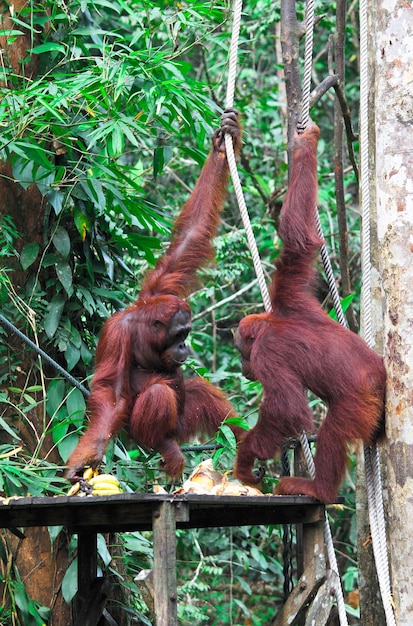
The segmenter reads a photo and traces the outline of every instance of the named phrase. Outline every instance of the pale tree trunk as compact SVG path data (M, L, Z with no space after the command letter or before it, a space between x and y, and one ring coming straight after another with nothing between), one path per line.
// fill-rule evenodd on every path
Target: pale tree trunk
M386 502L390 569L397 624L409 626L413 623L413 493L413 172L413 9L410 1L378 0L367 9L371 12L371 88L374 95L374 106L370 106L371 169L370 173L372 205L376 205L377 219L377 260L373 277L381 280L381 293L375 297L373 306L375 330L382 333L383 350L388 376L386 408L386 456L384 481Z
M367 9L368 67L368 73L360 78L368 81L367 85L361 83L361 89L365 89L368 96L368 122L366 127L360 126L360 136L361 142L368 142L369 156L368 162L369 176L368 183L360 180L361 185L368 185L370 203L369 210L370 218L371 274L370 285L364 285L364 289L370 287L372 304L370 313L372 322L373 348L378 354L383 355L383 312L380 269L380 253L377 232L377 195L375 151L376 134L375 129L378 122L376 115L375 68L376 35L375 31L377 5L372 3ZM360 623L364 626L385 626L386 622L378 582L371 538L363 447L361 441L358 450L356 506L358 539L358 557L360 605ZM366 311L361 310L361 332L364 336L364 324ZM363 204L367 202L367 198L362 198Z

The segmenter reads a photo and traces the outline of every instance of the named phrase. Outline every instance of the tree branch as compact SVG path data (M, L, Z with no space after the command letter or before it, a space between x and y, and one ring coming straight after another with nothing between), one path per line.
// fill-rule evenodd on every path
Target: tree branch
M339 260L341 275L342 297L349 295L352 291L348 259L349 254L348 243L348 234L344 187L343 160L343 122L346 118L343 109L343 98L348 112L342 87L345 79L345 41L347 4L346 0L338 0L336 8L336 28L335 57L336 71L339 77L340 91L344 98L336 97L334 109L334 161L335 191L339 237ZM358 332L358 325L352 304L350 304L346 312L347 321L351 330ZM347 119L351 118L347 114Z

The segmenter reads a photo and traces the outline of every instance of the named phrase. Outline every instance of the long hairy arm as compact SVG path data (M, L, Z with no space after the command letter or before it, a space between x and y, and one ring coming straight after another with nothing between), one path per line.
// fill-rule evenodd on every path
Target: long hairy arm
M92 391L88 403L88 410L90 417L88 428L81 437L77 446L71 455L67 463L68 469L65 476L71 481L75 482L82 478L82 469L87 466L97 467L103 457L108 441L124 426L127 419L130 407L130 392L129 373L131 366L132 355L131 346L132 341L130 331L125 320L125 312L120 312L108 319L102 330L97 352L95 373L92 384Z
M274 308L295 306L294 302L303 294L309 293L314 276L314 261L316 253L323 241L317 234L316 221L316 210L318 186L317 181L317 146L320 132L317 126L311 120L305 131L301 135L295 134L293 164L291 178L281 212L278 232L283 244L282 251L276 262L276 270L271 287L271 300Z
M228 179L228 166L225 149L224 138L225 133L230 133L233 138L235 153L239 153L241 146L241 131L238 121L238 114L233 110L228 110L223 114L221 128L213 134L213 148L205 163L191 196L184 205L175 223L172 235L172 241L166 253L158 262L155 268L147 277L141 291L141 295L166 293L184 297L189 293L196 279L196 271L213 258L212 240L216 234L227 191Z

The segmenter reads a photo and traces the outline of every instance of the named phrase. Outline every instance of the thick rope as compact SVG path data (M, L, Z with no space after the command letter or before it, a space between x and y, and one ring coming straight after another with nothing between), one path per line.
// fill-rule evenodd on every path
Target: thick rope
M226 152L230 172L232 180L247 238L265 309L267 312L271 310L271 303L265 278L254 235L248 213L237 168L231 135L226 134L225 139ZM232 108L234 103L234 98L237 64L237 55L242 6L242 0L234 0L233 29L230 49L228 82L226 98L226 108Z
M307 125L309 118L311 84L312 68L313 46L314 18L314 0L307 0L306 4L305 21L306 36L305 37L304 65L303 82L302 101L301 116L299 126L305 128Z
M347 321L345 317L336 283L330 258L326 244L322 244L320 248L320 253L332 301L334 309L335 310L338 322L345 327L347 327ZM316 223L318 236L323 239L323 233L318 209L316 208Z
M309 119L309 112L313 47L314 15L314 0L307 0L306 6L305 23L306 30L303 87L302 98L301 120L299 124L300 130L305 128ZM335 582L335 592L339 617L340 626L348 626L348 623L341 580L330 526L326 512L325 519L324 532L329 563L331 568L337 575ZM346 322L342 309L339 295L326 245L324 243L320 249L322 259L334 307L339 321L345 326ZM304 431L300 437L301 444L311 478L315 478L315 465L306 434ZM323 234L319 214L315 206L317 230L319 236L323 239Z
M361 194L362 212L362 279L363 335L370 348L374 345L372 330L371 273L370 226L369 152L368 125L369 90L368 55L368 37L367 0L361 0L360 5L360 127L362 133L360 147ZM390 574L387 547L385 521L379 453L377 443L373 446L364 446L365 469L372 543L378 579L387 625L392 626L396 625L392 600Z
M227 133L225 141L228 163L233 183L252 256L255 270L257 274L265 309L269 313L272 309L271 302L263 273L262 267L244 199L237 169L233 147L232 138ZM237 56L242 4L242 0L234 0L233 32L231 42L226 108L233 107L235 87ZM328 558L331 568L337 575L337 582L335 590L340 621L341 626L348 626L341 583L331 531L326 513L324 529ZM310 16L306 17L307 35L310 31L311 46L309 43L310 54L306 54L306 59L311 58L305 62L311 66L305 77L305 98L306 106L302 108L301 126L306 126L309 116L309 98L311 78L312 50L312 37L314 18L314 10L310 8ZM314 479L315 473L315 468L313 459L306 434L302 432L301 443L307 462L310 474ZM332 268L330 274L335 287ZM329 262L327 249L325 253Z

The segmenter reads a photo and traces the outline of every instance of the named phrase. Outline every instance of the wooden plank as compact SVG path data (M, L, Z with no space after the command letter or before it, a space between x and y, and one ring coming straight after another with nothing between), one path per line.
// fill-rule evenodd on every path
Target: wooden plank
M143 530L151 530L153 511L161 502L174 502L177 508L177 528L186 528L240 525L294 523L309 523L321 519L324 513L324 507L316 500L303 496L217 496L188 494L182 495L128 493L111 496L90 497L36 497L0 500L0 528L64 525L73 532L97 532ZM180 520L179 509L188 505L189 517Z
M328 622L335 598L335 590L337 583L341 584L336 573L330 570L327 573L326 579L319 589L316 596L308 610L305 626L312 626L316 624L318 626L325 626Z
M156 626L178 626L177 609L177 588L176 565L176 530L175 507L172 502L165 501L158 504L153 513L153 541L154 563L154 602L156 621Z
M90 595L88 603L83 606L73 626L97 626L101 618L111 587L109 579L100 577L102 578L96 578L92 586L88 590Z
M326 561L324 549L324 520L321 520L316 523L307 524L303 525L303 572L295 587L276 617L271 623L275 626L284 626L287 624L292 624L301 623L300 613L302 615L308 605L314 598L318 590L326 578ZM319 624L319 622L315 621L311 624Z
M80 615L83 609L88 606L93 598L91 595L94 584L97 578L97 537L96 533L87 532L83 532L78 535L78 547L77 551L78 561L78 589L76 597L76 614Z

